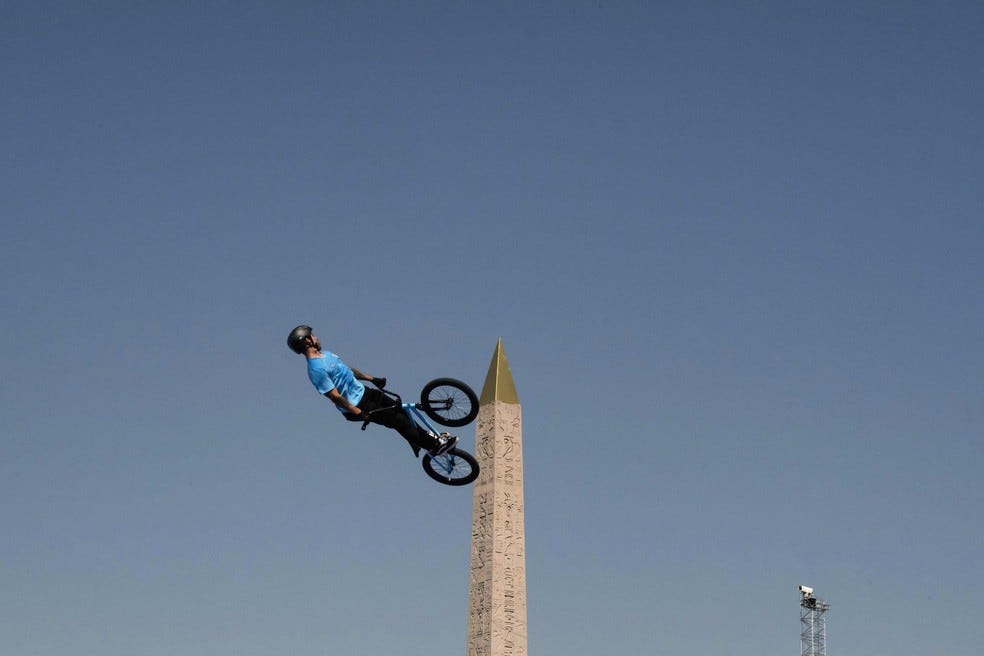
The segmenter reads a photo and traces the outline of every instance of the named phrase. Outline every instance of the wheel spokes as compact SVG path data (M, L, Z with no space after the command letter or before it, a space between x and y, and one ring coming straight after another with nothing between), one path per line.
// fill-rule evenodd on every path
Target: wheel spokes
M431 461L435 464L438 471L450 479L458 479L467 477L471 472L471 467L469 463L463 459L454 457L454 455L445 455L433 457Z
M443 386L434 389L431 393L431 397L428 402L430 408L452 419L457 419L467 415L470 405L467 398L461 391L454 387L448 386Z

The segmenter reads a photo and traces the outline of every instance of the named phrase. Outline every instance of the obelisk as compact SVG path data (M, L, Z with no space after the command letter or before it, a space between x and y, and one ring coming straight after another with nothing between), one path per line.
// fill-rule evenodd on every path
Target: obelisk
M515 386L500 339L497 343L480 398L480 406L476 429L476 455L482 470L474 486L468 627L466 656L527 656L527 632L521 408Z

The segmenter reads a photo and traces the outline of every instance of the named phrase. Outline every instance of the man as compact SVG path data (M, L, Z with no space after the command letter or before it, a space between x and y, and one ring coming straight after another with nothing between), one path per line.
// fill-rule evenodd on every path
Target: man
M445 453L455 445L457 438L444 433L437 435L421 429L395 401L380 391L386 384L386 378L375 378L344 364L336 354L322 350L320 340L314 335L310 326L300 325L292 330L287 341L289 348L298 354L306 356L309 379L318 391L332 402L347 420L354 421L370 421L396 430L417 449L422 448L435 455ZM370 382L380 389L366 388L360 381Z

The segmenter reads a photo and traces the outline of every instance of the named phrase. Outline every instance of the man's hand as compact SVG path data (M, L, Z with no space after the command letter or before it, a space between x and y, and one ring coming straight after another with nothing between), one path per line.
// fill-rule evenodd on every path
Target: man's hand
M371 382L377 387L381 389L385 388L387 381L386 377L374 377Z
M352 404L344 397L339 393L337 389L333 388L323 395L344 412L356 416L360 416L362 412L358 406Z

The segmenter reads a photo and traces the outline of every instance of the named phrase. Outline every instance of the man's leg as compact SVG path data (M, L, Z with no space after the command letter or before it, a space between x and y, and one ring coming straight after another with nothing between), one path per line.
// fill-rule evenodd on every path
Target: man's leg
M375 410L382 410L372 414L370 421L395 430L412 444L426 450L432 450L438 446L438 440L419 428L399 405L392 399L376 389L366 388L364 395L357 406L364 412L369 412Z

